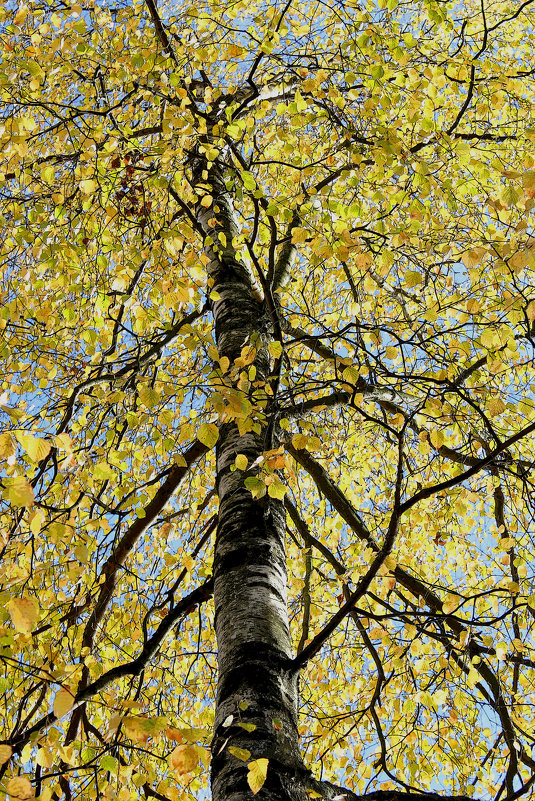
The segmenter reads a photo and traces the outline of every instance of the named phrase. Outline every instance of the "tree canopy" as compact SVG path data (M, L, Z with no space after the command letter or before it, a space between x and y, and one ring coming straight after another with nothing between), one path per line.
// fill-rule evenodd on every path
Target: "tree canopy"
M535 783L534 586L535 344L535 21L532 0L306 0L201 0L157 7L154 0L25 0L0 11L1 432L0 787L13 801L71 799L242 799L371 798L384 801L426 793L508 801L530 794Z

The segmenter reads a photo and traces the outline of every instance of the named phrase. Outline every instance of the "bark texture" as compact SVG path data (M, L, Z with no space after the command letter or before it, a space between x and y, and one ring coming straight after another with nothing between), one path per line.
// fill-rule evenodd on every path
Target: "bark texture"
M251 753L250 759L269 758L268 778L258 797L282 801L306 797L301 783L296 777L304 772L300 755L297 722L297 686L295 673L290 670L292 655L288 621L286 588L285 513L282 502L266 497L255 500L244 484L245 477L254 473L231 470L237 453L245 454L251 466L269 446L267 418L261 417L254 430L240 431L237 423L231 421L222 425L216 452L219 516L213 565L215 618L218 652L219 675L212 759L212 789L214 801L251 801L251 791L247 783L248 764L232 754L228 747L244 748ZM225 187L223 165L215 163L208 176L215 204L210 209L198 208L197 219L204 233L209 264L209 274L219 298L213 303L216 343L220 357L226 356L232 366L244 347L254 347L255 381L248 393L247 402L266 405L270 400L261 384L269 380L270 362L268 345L272 335L272 320L251 272L235 251L233 241L238 232L231 197ZM225 244L216 248L209 244L216 218L216 230L225 234Z

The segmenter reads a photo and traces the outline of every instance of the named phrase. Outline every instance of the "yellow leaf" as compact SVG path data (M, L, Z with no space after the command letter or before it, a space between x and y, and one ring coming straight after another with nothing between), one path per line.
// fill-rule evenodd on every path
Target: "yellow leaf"
M64 717L72 708L74 703L74 696L67 688L61 688L56 694L53 704L53 711L57 718L60 719Z
M251 757L251 753L248 749L244 749L237 747L229 746L228 751L234 756L241 761L245 762Z
M210 730L198 727L191 727L180 730L183 738L188 742L195 742L201 739L205 739L211 736Z
M478 266L481 260L481 257L478 251L471 250L464 253L461 258L462 261L465 266L468 269Z
M227 51L228 56L232 58L233 57L240 56L245 52L243 48L237 45L233 44L232 44L228 46Z
M16 448L13 438L10 432L6 432L0 435L0 459L6 459L15 454Z
M292 436L292 446L296 449L302 449L306 448L307 440L308 442L306 435L299 433Z
M37 764L44 768L49 768L53 765L54 761L54 754L49 750L42 747L37 750L36 760Z
M242 454L238 454L235 458L235 465L238 470L242 470L243 471L247 469L248 461L248 459L246 455Z
M282 354L283 349L281 341L273 341L269 343L268 348L270 353L273 358L278 359Z
M217 441L219 436L219 431L216 425L211 423L203 423L199 428L197 435L198 440L209 448L213 447Z
M156 405L159 402L160 398L159 394L153 388L149 387L145 387L139 390L139 396L142 403L149 409Z
M171 768L179 775L181 775L192 772L198 765L201 758L201 748L193 744L184 744L176 747L169 756L169 763Z
M18 441L33 462L38 462L45 458L49 453L51 449L51 444L41 438L36 437L29 433L24 431L16 431L15 435Z
M25 476L16 476L3 479L5 488L3 493L3 497L16 507L29 507L33 506L35 499L33 490Z
M420 273L416 271L409 270L405 275L405 284L410 288L415 286L422 282L422 277Z
M301 227L294 227L292 230L292 244L297 244L304 243L308 237L308 233L306 229Z
M180 302L187 303L191 302L194 296L195 292L193 287L187 285L182 282L178 282L176 289L176 297Z
M345 368L342 374L344 380L353 385L357 383L359 378L359 374L358 370L351 366Z
M21 25L24 21L29 12L29 8L25 5L18 6L18 8L13 20L14 25Z
M476 314L481 309L481 305L480 301L476 298L470 298L467 302L466 306L467 310L470 314Z
M432 430L429 434L429 439L432 445L436 448L440 448L444 443L444 435L442 431L438 430Z
M504 402L499 398L491 398L488 403L488 411L492 417L498 416L500 414L505 411L506 407Z
M38 534L41 528L44 517L44 512L41 510L37 510L31 512L29 516L29 524L30 530L34 535Z
M248 767L247 782L253 794L257 794L264 784L266 779L269 760L265 758L259 758L248 763Z
M80 189L82 193L88 195L93 194L96 190L98 186L97 182L91 179L88 179L80 181Z
M525 190L535 190L535 170L529 170L524 173L522 177L522 182Z
M56 446L64 450L68 453L73 453L73 446L71 437L68 434L64 433L55 436L54 439Z
M179 467L187 467L187 462L183 455L176 453L178 454L174 454L173 459L174 463Z
M268 493L269 497L274 498L279 500L283 500L287 489L283 483L277 478L275 482L271 483L268 487Z
M6 787L8 795L12 798L22 801L26 801L26 800L34 797L34 794L31 782L26 776L18 776L9 780Z
M107 480L114 478L114 472L112 468L105 462L100 462L95 465L93 472L93 477L98 479Z
M11 757L13 752L11 746L3 743L0 747L0 765L6 764Z
M496 643L495 649L496 655L499 659L504 660L508 652L508 647L506 643L502 642L497 644Z
M127 716L123 718L123 722L126 734L132 740L136 742L145 743L152 737L156 737L161 734L166 724L165 718L161 717L149 718L139 715L137 716Z
M80 543L74 547L74 554L78 560L80 562L84 564L87 563L89 556L88 546L84 543Z
M188 742L195 742L201 739L204 739L210 736L210 730L196 727L180 729L171 727L165 730L165 734L168 738L178 742L185 740Z
M12 420L16 421L20 420L25 417L25 413L22 409L1 405L0 407L5 413L9 415Z

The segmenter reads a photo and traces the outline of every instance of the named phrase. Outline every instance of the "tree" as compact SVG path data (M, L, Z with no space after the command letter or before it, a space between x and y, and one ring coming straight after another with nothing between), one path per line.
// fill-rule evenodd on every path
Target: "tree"
M3 14L1 214L2 242L2 571L0 658L2 666L1 786L12 799L206 798L209 763L213 801L325 799L476 798L504 801L528 795L535 782L533 648L535 605L533 547L535 249L531 232L535 191L533 88L535 70L532 4L508 2L358 1L201 3L157 9L154 2L29 2Z

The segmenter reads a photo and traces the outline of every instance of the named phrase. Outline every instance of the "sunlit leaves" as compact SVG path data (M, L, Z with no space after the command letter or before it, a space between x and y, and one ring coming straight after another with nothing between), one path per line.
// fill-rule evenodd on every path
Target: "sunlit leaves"
M104 462L100 462L96 464L92 472L94 478L102 480L109 480L114 478L114 472L110 465Z
M85 179L80 182L80 189L84 194L89 195L93 194L96 190L98 186L97 181L90 179Z
M55 707L65 719L23 755L52 773L67 764L72 796L160 794L175 801L174 761L185 798L207 793L200 742L212 728L216 649L209 601L176 620L143 677L117 677L83 708L87 718L68 750L62 743L75 714L68 705L86 670L91 681L135 657L181 596L210 577L213 559L214 453L190 467L182 454L195 442L214 449L222 425L236 425L241 441L227 459L231 481L263 504L290 498L303 522L287 517L288 594L294 648L327 623L376 552L333 507L337 490L325 496L285 451L286 444L314 457L361 516L371 537L381 544L392 512L398 433L404 429L403 498L457 475L533 418L533 202L535 195L532 98L533 44L526 20L500 1L485 9L485 26L479 5L378 2L300 5L263 4L158 8L174 51L167 57L146 8L135 4L1 9L6 30L0 86L4 112L0 137L2 273L0 307L3 427L0 434L3 592L2 647L11 657L0 693L7 733L37 705L34 719ZM496 796L508 756L495 711L478 694L474 643L485 642L485 660L499 668L504 698L514 698L519 741L533 728L531 674L513 656L528 659L533 605L530 494L533 441L504 449L489 469L413 508L400 524L395 563L386 564L359 608L362 632L350 618L303 674L300 722L307 765L321 759L326 774L346 779L357 793L381 786L377 733L368 714L378 676L366 634L389 677L375 706L388 746L386 760L404 783L435 790L437 770L458 793L479 774L475 796ZM214 260L234 251L237 262L256 276L255 302L265 293L270 302L255 320L255 337L235 337L227 355L217 351L213 314L229 294L208 281ZM226 210L207 166L195 183L196 153L225 166L225 197L235 209L236 231L225 229ZM245 773L251 754L228 741L221 752ZM475 623L469 634L450 635L449 615ZM401 568L424 582L419 591L401 584ZM291 250L288 272L272 292L271 281ZM248 726L236 708L226 728ZM477 73L469 103L455 126L468 95L472 65ZM186 478L176 492L165 483L179 473ZM261 455L248 451L255 436L262 439ZM200 232L199 215L208 221L210 239ZM164 505L151 517L163 484ZM90 789L79 766L91 766ZM495 518L501 490L504 521ZM260 382L261 363L274 372ZM244 79L255 63L254 87Z
M282 354L282 343L277 341L269 342L269 351L273 358L280 358Z
M0 765L5 764L11 757L13 752L11 746L4 744L0 744Z
M159 394L153 388L149 387L143 387L139 393L140 399L144 405L148 408L153 408L157 404L160 399Z
M12 434L8 432L4 432L6 433L0 434L0 459L6 459L15 454L16 448Z
M168 738L174 741L181 742L185 740L187 742L196 742L205 739L211 735L209 730L196 727L184 728L178 728L172 727L166 729L165 733Z
M242 454L238 454L235 458L235 465L237 469L243 471L247 469L248 463L248 459L246 455Z

